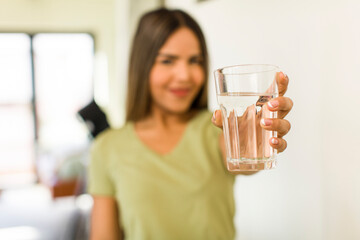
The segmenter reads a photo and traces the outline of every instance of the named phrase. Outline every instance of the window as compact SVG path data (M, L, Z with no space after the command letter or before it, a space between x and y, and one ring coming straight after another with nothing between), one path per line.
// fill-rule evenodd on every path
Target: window
M82 33L40 33L32 35L21 33L1 33L0 38L0 149L0 189L35 182L37 175L38 160L46 158L48 166L54 166L64 154L81 149L89 143L87 128L76 117L76 112L89 103L93 96L93 86L92 82L93 66L94 42L91 35Z

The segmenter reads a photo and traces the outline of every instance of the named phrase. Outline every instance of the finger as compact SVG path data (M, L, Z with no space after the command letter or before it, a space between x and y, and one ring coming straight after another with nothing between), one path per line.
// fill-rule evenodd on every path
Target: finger
M216 126L222 129L222 115L220 110L215 110L212 117L212 123Z
M289 81L289 80L288 76L284 73L282 72L280 72L278 73L276 78L278 87L279 95L279 96L283 96L286 93Z
M261 121L260 122L262 127L266 130L271 131L275 131L278 133L278 137L281 137L285 135L290 131L291 127L291 126L290 122L284 119L274 119L264 118L266 119L261 119Z
M272 138L268 141L270 141L270 145L275 149L277 149L278 153L280 153L284 151L287 147L287 141L281 138Z
M290 111L293 107L293 102L290 98L286 97L279 97L273 99L267 103L268 107L268 110L273 111L278 111L279 113L278 118L284 118Z

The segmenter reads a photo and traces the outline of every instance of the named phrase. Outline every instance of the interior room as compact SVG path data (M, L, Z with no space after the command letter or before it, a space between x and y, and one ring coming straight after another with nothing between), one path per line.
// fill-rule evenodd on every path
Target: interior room
M107 128L121 128L125 123L125 107L130 47L139 18L146 12L161 7L185 10L200 24L207 42L210 62L208 85L209 111L219 109L216 97L214 70L222 67L244 64L275 64L290 78L287 94L295 104L286 119L291 123L291 131L285 137L288 144L287 149L278 155L278 164L275 170L266 170L251 176L236 176L234 187L236 240L288 239L351 240L360 239L360 175L360 156L355 152L360 143L360 126L357 122L360 112L356 110L359 102L357 95L360 88L360 14L360 2L353 0L334 1L233 0L34 0L0 0L0 235L0 239L9 240L80 240L89 238L91 213L93 200L87 189L87 178L91 147L96 136Z

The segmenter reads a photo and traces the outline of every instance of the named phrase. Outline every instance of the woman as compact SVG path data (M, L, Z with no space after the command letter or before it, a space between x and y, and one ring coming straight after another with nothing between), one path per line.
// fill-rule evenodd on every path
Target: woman
M98 137L94 143L90 168L89 190L95 200L92 215L91 239L233 239L235 233L233 221L234 211L233 188L234 176L227 171L222 159L221 113L216 111L211 124L211 115L207 110L207 89L208 57L204 37L198 24L187 14L178 10L159 9L148 13L141 18L134 40L130 57L126 125L120 129L107 130ZM290 111L292 104L291 99L280 97L272 101L274 111L279 111L282 118ZM291 126L286 120L277 119L267 126L261 126L266 129L278 131L280 136L285 135ZM279 73L278 80L281 97L286 92L288 79L284 74ZM276 144L271 145L280 152L286 148L286 141L279 137Z

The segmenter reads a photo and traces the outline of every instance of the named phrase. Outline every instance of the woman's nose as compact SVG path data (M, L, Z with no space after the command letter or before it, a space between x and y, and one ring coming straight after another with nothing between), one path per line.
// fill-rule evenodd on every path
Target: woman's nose
M190 68L189 64L182 62L181 62L177 64L175 71L175 78L180 81L188 81L190 78Z

